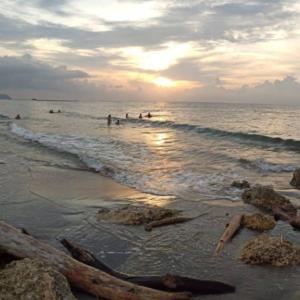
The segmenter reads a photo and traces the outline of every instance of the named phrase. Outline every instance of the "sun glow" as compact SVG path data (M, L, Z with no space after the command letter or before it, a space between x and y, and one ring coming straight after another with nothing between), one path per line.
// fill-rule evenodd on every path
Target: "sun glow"
M153 82L158 86L163 87L171 87L175 86L175 82L170 79L163 77L158 77L156 78L155 78Z

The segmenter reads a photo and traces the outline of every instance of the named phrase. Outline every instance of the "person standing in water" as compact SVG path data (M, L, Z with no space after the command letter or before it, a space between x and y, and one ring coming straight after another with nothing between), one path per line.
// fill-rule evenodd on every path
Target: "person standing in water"
M142 119L143 118L141 113L140 112L139 119Z
M127 112L126 114L126 119L130 118L129 117L129 114Z
M111 114L109 114L107 118L107 125L110 126L111 125L112 119Z
M150 118L152 117L151 113L149 112L148 111L147 117Z

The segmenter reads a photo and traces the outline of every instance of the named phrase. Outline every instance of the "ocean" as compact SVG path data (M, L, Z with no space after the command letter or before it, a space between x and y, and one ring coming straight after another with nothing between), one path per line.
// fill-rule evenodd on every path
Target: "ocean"
M300 165L300 106L237 104L213 103L125 102L68 102L11 100L0 102L1 119L9 117L9 121L1 123L10 133L19 137L18 142L29 141L36 145L74 156L89 169L111 177L118 182L150 194L174 196L196 200L226 198L234 200L239 198L239 192L229 186L233 180L248 180L253 183L258 182L272 184L276 181L277 188L286 188L286 178L280 181L281 176L291 172ZM138 119L140 112L145 116L150 111L153 118ZM112 126L107 126L107 114L112 114ZM16 114L21 114L22 120L13 120ZM62 111L60 113L49 114L50 109ZM49 162L59 166L61 161ZM115 125L116 119L120 119L120 125ZM125 119L125 113L129 113L129 119Z

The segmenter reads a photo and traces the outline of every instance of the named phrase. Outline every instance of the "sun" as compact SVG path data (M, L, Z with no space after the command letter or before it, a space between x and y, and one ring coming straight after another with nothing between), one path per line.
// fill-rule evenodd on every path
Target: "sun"
M154 84L158 85L156 86L165 87L171 87L175 85L174 81L173 81L170 79L163 77L158 77L153 80Z

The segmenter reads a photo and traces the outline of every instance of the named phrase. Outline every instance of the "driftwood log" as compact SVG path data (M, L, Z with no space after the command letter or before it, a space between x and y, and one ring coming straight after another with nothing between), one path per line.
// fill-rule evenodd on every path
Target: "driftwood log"
M145 225L145 229L146 231L150 231L154 228L159 227L176 224L187 222L195 219L208 214L209 213L205 212L195 217L188 217L178 216L166 218L159 220L151 222Z
M231 240L236 233L237 233L240 228L242 223L243 215L241 214L236 214L238 215L234 215L230 221L229 224L226 225L226 228L219 241L215 250L215 255L220 255L220 254L224 248L226 243Z
M58 250L21 232L14 227L0 221L0 251L8 254L18 259L27 258L33 258L38 259L54 267L66 277L72 286L80 289L97 297L112 300L186 300L190 298L190 293L175 293L161 291L134 284L115 277L109 274L82 263L78 261Z
M183 223L194 219L195 218L181 217L169 217L171 218L166 218L156 221L151 222L145 225L145 230L148 231L152 231L153 228L165 226L174 224Z
M293 227L298 230L300 230L300 216L298 216L292 215L284 211L279 207L274 207L272 210L273 213L275 218L278 219L280 219L287 222Z
M99 260L90 252L76 245L65 239L64 238L61 242L67 250L71 253L72 257L84 263L107 273L113 276L126 281L147 287L153 288L165 291L180 292L186 291L192 293L193 295L206 294L218 294L231 293L235 291L235 287L221 282L195 279L169 274L162 276L132 276L114 271L105 264Z

